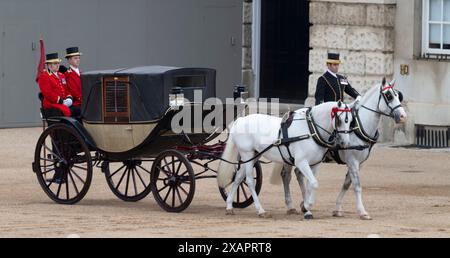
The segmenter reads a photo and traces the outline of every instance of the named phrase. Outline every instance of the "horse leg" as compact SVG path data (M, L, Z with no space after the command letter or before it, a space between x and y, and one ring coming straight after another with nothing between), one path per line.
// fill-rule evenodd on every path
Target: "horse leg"
M227 205L226 210L226 214L229 215L234 215L233 205L234 197L235 196L238 189L238 188L244 179L245 177L245 170L242 166L238 171L236 175L235 179L233 183L230 191L228 194L228 196L226 202Z
M253 174L253 169L255 161L253 161L242 165L243 171L245 171L246 181L248 187L251 191L252 196L254 201L255 207L257 211L258 216L262 218L269 218L270 216L262 207L257 193L255 188L256 186L255 180ZM244 152L246 153L241 153L241 156L242 160L249 160L253 158L255 154L253 153L255 152Z
M336 204L336 209L333 213L333 216L336 217L343 217L343 210L342 206L344 197L346 193L350 187L352 183L350 175L350 172L348 172L345 179L342 189L337 199Z
M305 200L306 196L306 189L305 185L304 178L303 174L300 172L298 168L294 168L296 169L294 171L299 185L302 193L303 200Z
M308 212L304 206L304 202L308 197L308 190L305 185L304 178L303 174L300 172L298 168L297 167L294 171L299 185L302 193L303 200L300 205L301 211L304 213Z
M350 174L351 180L354 186L354 191L356 199L357 209L361 220L372 220L372 219L365 209L363 204L362 197L362 189L359 176L359 163L350 166Z
M303 205L302 210L305 211L304 218L308 220L314 219L311 210L312 206L314 202L315 196L314 190L318 188L318 183L316 178L314 174L315 174L316 170L314 166L313 170L309 165L309 163L305 160L303 161L297 162L296 166L304 176L308 179L308 183L306 185L305 197Z
M287 215L294 215L298 214L297 210L293 207L291 194L290 189L290 184L292 177L292 167L285 165L287 166L284 166L281 174L283 181L284 190L285 194L285 203L288 210L287 211Z

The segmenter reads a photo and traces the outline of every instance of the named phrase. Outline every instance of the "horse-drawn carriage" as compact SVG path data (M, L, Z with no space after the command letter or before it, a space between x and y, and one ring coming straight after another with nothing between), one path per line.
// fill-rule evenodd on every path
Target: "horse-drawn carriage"
M165 210L171 212L181 212L189 206L194 196L197 179L215 178L217 172L210 166L213 162L219 160L225 148L225 142L217 141L211 144L220 134L218 130L206 131L202 128L193 128L199 123L192 123L190 132L175 133L172 127L172 119L187 108L202 107L205 100L216 96L216 70L152 66L91 72L82 75L84 102L82 108L82 119L77 119L59 116L49 110L42 110L43 120L50 126L44 130L37 143L33 165L33 169L43 190L54 201L61 204L74 204L82 200L90 187L94 168L99 168L104 174L109 187L116 196L124 201L133 202L142 200L152 191L156 201ZM235 199L234 207L244 208L252 204L253 200L244 181ZM262 184L262 175L260 163L255 163L254 170L258 194ZM236 105L223 105L223 111L232 109L237 116ZM226 121L212 125L218 129L226 128ZM199 103L194 96L194 91L201 91L202 98ZM207 117L213 110L202 110L202 118ZM219 189L223 199L227 198L226 189ZM193 165L201 168L194 170Z

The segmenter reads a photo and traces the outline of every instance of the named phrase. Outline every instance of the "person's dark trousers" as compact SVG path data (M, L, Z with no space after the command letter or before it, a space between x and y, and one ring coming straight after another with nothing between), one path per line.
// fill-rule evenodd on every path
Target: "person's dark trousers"
M71 112L71 115L72 117L77 119L77 120L81 119L81 109L78 107L72 106L69 108Z

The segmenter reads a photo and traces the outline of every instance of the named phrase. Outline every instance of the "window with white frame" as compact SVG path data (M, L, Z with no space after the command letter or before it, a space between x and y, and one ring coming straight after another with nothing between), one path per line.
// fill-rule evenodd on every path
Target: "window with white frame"
M450 55L450 0L423 0L423 55Z

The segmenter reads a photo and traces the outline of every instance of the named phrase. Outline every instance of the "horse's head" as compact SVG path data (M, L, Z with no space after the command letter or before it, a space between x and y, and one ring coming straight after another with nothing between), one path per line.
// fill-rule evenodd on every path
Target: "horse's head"
M407 119L407 115L403 107L402 108L403 94L394 88L395 84L395 80L390 83L387 83L385 78L384 78L380 88L380 92L381 96L380 97L385 101L380 101L379 108L381 112L386 113L393 117L396 123L405 123Z
M342 147L346 147L350 145L350 136L351 131L350 126L353 120L352 109L355 106L356 102L350 104L346 104L339 101L336 106L332 108L331 115L332 123L334 131L337 135L338 144L342 146Z

